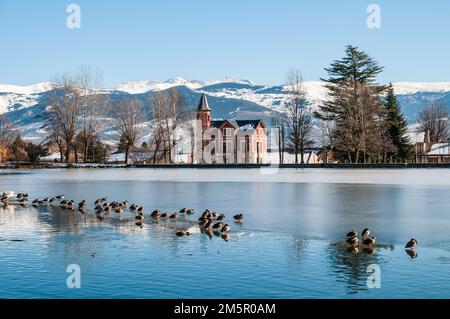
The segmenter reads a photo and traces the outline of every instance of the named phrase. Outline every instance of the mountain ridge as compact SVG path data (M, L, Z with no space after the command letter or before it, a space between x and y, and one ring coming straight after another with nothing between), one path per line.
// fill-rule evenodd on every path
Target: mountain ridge
M272 116L283 110L283 105L288 96L285 85L261 85L248 80L229 77L221 80L204 81L188 80L179 77L175 77L163 82L155 80L149 80L120 83L111 87L99 89L102 94L108 95L116 102L122 99L133 97L147 103L150 96L156 92L167 90L173 87L178 87L186 97L186 103L191 108L195 107L201 94L206 94L210 100L214 118L248 119L253 118L259 118L265 120L270 127ZM49 81L28 86L21 86L0 84L0 114L5 113L24 133L24 137L31 139L41 139L45 132L42 132L43 116L47 108L47 98L52 89L52 85ZM393 84L398 96L401 107L410 124L414 123L421 108L433 103L439 103L450 107L450 82L399 82ZM327 98L327 91L322 82L316 81L305 81L304 86L307 97L313 108L317 108L321 101Z

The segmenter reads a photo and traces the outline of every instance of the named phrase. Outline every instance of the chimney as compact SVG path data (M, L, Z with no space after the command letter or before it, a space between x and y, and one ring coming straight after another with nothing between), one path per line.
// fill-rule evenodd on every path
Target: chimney
M424 138L424 142L425 144L429 144L431 143L430 138L430 131L428 128L425 132Z
M423 151L424 153L428 153L431 149L432 146L430 138L430 131L428 128L425 132L424 139L423 147Z

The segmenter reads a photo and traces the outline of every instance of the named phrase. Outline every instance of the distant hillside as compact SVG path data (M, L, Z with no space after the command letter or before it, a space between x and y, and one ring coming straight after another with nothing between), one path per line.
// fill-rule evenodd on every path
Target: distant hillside
M195 108L202 93L207 94L210 106L213 110L213 118L248 119L263 119L269 127L274 114L280 114L287 96L285 88L281 85L273 86L258 85L250 81L230 78L219 81L190 81L180 78L174 78L165 82L153 81L142 81L118 84L112 88L101 89L102 93L108 95L114 103L130 97L140 99L147 107L149 99L155 92L167 90L172 87L178 87L185 96L187 104L190 108ZM51 83L41 83L29 86L0 85L0 114L6 113L9 119L22 129L25 139L41 140L46 133L41 129L47 106L47 99L51 92ZM402 109L411 124L415 122L420 109L432 103L439 103L450 108L450 83L411 83L394 83ZM317 108L321 101L327 98L327 92L321 82L311 81L303 83L308 98L313 108ZM107 140L108 135L104 135Z

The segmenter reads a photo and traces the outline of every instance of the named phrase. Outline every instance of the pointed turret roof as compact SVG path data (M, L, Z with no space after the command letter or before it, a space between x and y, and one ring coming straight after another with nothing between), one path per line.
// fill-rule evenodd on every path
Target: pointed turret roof
M202 94L202 95L199 102L197 109L197 111L211 111L211 110L208 103L207 98L205 94Z

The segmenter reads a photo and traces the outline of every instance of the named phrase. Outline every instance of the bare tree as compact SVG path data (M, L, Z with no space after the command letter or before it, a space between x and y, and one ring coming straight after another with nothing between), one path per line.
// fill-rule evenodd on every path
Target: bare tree
M170 146L170 138L168 132L170 127L169 114L168 107L169 109L169 97L166 93L162 91L158 91L153 94L150 98L149 103L151 107L152 119L153 123L152 134L151 133L152 139L151 144L154 148L154 152L153 159L156 164L156 157L157 153L161 150L164 155L164 160L167 161L167 153Z
M101 76L99 72L86 67L82 67L79 72L77 81L82 93L82 98L80 108L80 118L78 139L81 145L83 153L83 161L86 162L93 157L95 141L98 140L101 131L106 122L105 119L106 115L109 111L109 100L106 95L102 94L100 90Z
M119 147L125 149L125 161L126 165L128 162L130 150L135 144L139 138L141 134L142 127L142 123L144 120L144 116L141 103L138 99L127 99L118 103L113 115L114 121L114 126L115 130L120 137Z
M163 152L165 162L172 162L172 152L175 146L176 142L174 133L178 126L186 121L188 114L185 105L185 101L183 96L176 87L166 91L155 92L149 101L152 112L153 126L152 143L155 148L155 155L160 148Z
M6 115L2 114L0 116L0 162L2 162L7 156L8 150L11 144L14 140L16 135L16 129L14 125L7 119Z
M339 116L334 119L336 126L334 133L334 146L341 152L346 154L347 159L350 163L362 161L365 164L370 157L378 157L378 150L377 145L381 147L379 143L381 135L384 135L387 125L385 121L385 110L381 103L378 92L375 88L363 83L355 83L354 86L344 85L334 90L334 100L336 104L335 111ZM390 139L385 139L383 147L387 147Z
M331 151L333 151L334 144L335 128L336 130L335 123L333 120L327 121L320 120L318 125L320 133L320 141L323 151L323 161L326 165L328 162L328 156Z
M94 140L98 138L101 126L104 122L104 116L107 112L108 101L99 89L100 79L101 77L99 72L87 67L81 67L75 73L68 72L54 79L53 89L49 97L49 110L46 116L46 123L44 126L48 131L47 141L57 145L61 154L61 162L63 159L62 153L68 163L73 152L75 162L78 162L78 149L82 149L83 161L87 161L89 149L88 145L94 145Z
M65 146L63 136L60 125L56 117L51 113L47 115L46 124L41 128L45 128L47 132L44 142L48 145L56 145L59 151L60 155L60 162L62 163L64 160L64 152Z
M49 98L49 121L55 123L58 128L57 132L60 134L65 143L65 158L66 162L70 162L70 156L72 149L74 152L75 161L77 161L77 153L75 145L75 137L77 133L77 126L81 112L82 96L83 93L79 85L75 76L67 73L60 78L56 80L53 89Z
M295 163L298 164L298 153L301 153L301 164L304 164L304 152L306 148L311 146L313 142L311 139L312 123L313 119L312 114L308 107L309 106L303 89L301 73L297 70L291 70L288 74L287 84L289 93L289 97L285 103L286 111L286 119L290 131L288 137L288 141L290 145L294 150L295 154Z
M189 135L190 141L190 145L191 153L190 155L192 164L194 161L195 144L196 134L196 128L197 130L196 123L196 113L195 109L191 109L193 110L187 110L185 114L184 120L182 125L187 131Z
M438 143L445 142L449 141L450 137L450 132L449 115L446 109L443 105L434 104L422 109L419 114L417 121L419 125L418 131L421 132L429 131L431 143Z

